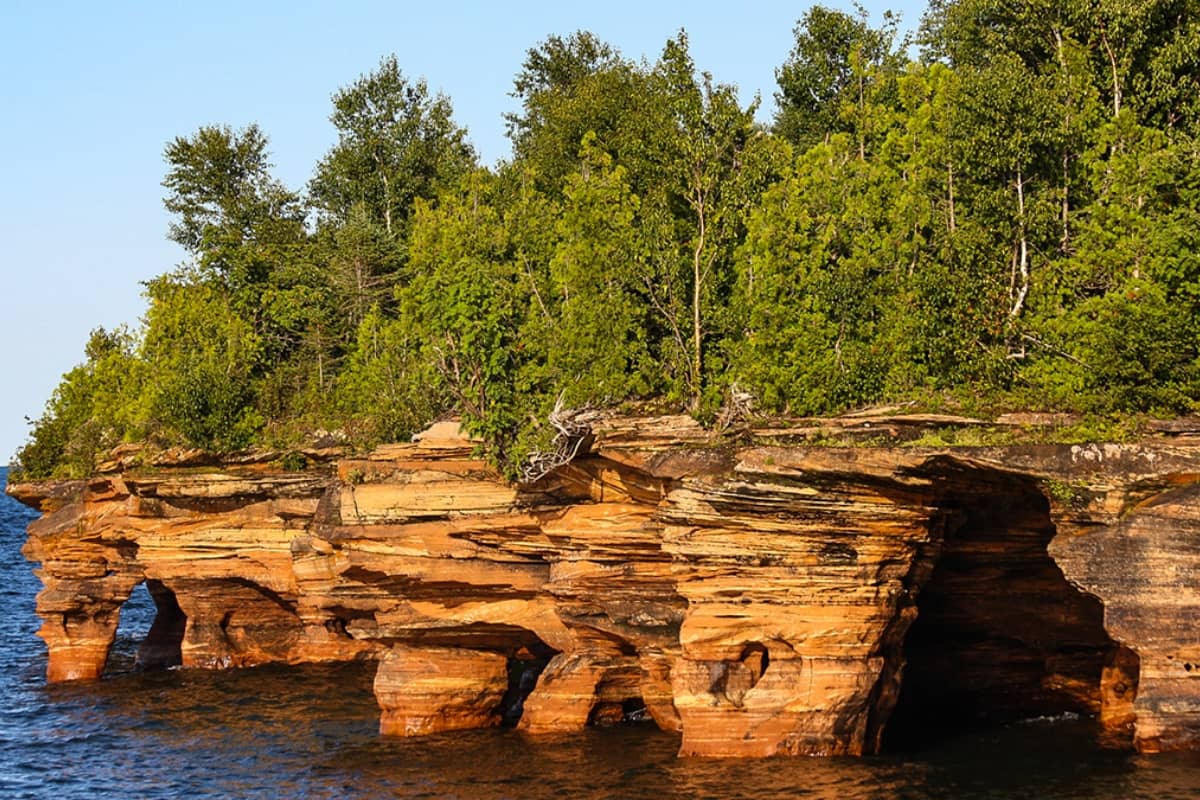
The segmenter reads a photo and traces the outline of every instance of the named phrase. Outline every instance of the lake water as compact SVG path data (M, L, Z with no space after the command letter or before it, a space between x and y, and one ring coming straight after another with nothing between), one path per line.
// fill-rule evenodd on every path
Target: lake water
M496 799L651 798L768 800L772 798L1055 798L1191 800L1200 796L1200 753L1146 756L1097 750L1087 720L1035 720L946 739L907 754L860 759L677 760L678 738L647 725L619 726L562 738L530 739L508 729L460 733L410 740L381 739L377 734L377 710L370 690L372 667L359 665L210 672L186 670L141 674L130 672L138 638L148 629L153 610L142 587L125 609L109 676L98 682L45 685L45 647L34 635L38 625L33 606L40 585L19 551L31 512L2 496L0 514L0 798L470 798Z

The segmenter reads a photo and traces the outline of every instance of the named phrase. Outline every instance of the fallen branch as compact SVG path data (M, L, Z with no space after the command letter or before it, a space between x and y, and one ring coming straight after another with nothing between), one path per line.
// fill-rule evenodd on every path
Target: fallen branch
M718 413L716 424L717 430L723 432L738 423L743 422L752 416L756 399L752 393L741 390L736 383L730 386L723 404Z
M549 451L534 451L528 458L521 471L521 483L533 484L554 470L572 461L579 453L591 435L591 423L597 414L587 406L569 409L563 407L563 393L559 394L553 409L548 416L548 422L556 430Z

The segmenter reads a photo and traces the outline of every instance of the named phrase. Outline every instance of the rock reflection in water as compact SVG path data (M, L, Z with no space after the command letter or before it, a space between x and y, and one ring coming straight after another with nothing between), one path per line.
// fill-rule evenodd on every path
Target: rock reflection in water
M679 738L644 723L592 729L571 737L529 737L505 728L409 739L378 737L378 710L371 693L372 665L354 664L336 666L272 667L227 672L179 671L111 676L103 681L38 687L40 709L27 717L26 737L19 747L31 760L17 767L8 757L9 796L72 798L95 797L365 797L478 798L482 800L554 798L720 798L835 797L841 800L888 797L925 798L1192 798L1200 794L1200 758L1182 755L1150 758L1096 751L1088 720L1041 720L971 734L913 755L859 759L781 758L762 760L678 759Z

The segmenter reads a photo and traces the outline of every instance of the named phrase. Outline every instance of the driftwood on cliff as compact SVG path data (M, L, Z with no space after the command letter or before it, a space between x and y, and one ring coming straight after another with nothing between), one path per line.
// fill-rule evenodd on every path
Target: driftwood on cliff
M598 418L598 413L587 406L579 408L563 408L563 393L559 394L553 409L548 416L548 423L556 430L548 451L536 451L529 456L521 471L521 481L526 484L532 484L543 478L555 469L568 463L576 457L590 438L592 423Z
M715 426L718 431L726 431L738 424L747 422L753 416L756 399L752 393L743 390L735 383L729 388L724 402L717 416Z

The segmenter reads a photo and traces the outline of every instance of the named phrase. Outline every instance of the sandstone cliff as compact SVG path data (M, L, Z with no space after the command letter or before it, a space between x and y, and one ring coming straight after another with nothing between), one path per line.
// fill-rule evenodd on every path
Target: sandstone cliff
M681 731L683 755L867 754L934 728L1070 711L1098 716L1108 744L1150 750L1196 747L1200 733L1200 449L1182 438L1134 445L927 449L897 446L805 447L802 428L749 431L721 441L684 417L600 420L579 456L532 486L510 486L480 459L454 423L438 424L409 444L387 445L360 459L312 451L307 469L290 473L253 458L219 464L181 453L146 466L118 456L87 482L16 485L9 493L45 513L31 525L25 551L45 585L37 600L52 681L99 677L103 672L123 602L145 581L159 611L138 659L143 666L233 667L278 662L376 659L382 733L402 735L511 723L533 735L648 714L662 728Z

